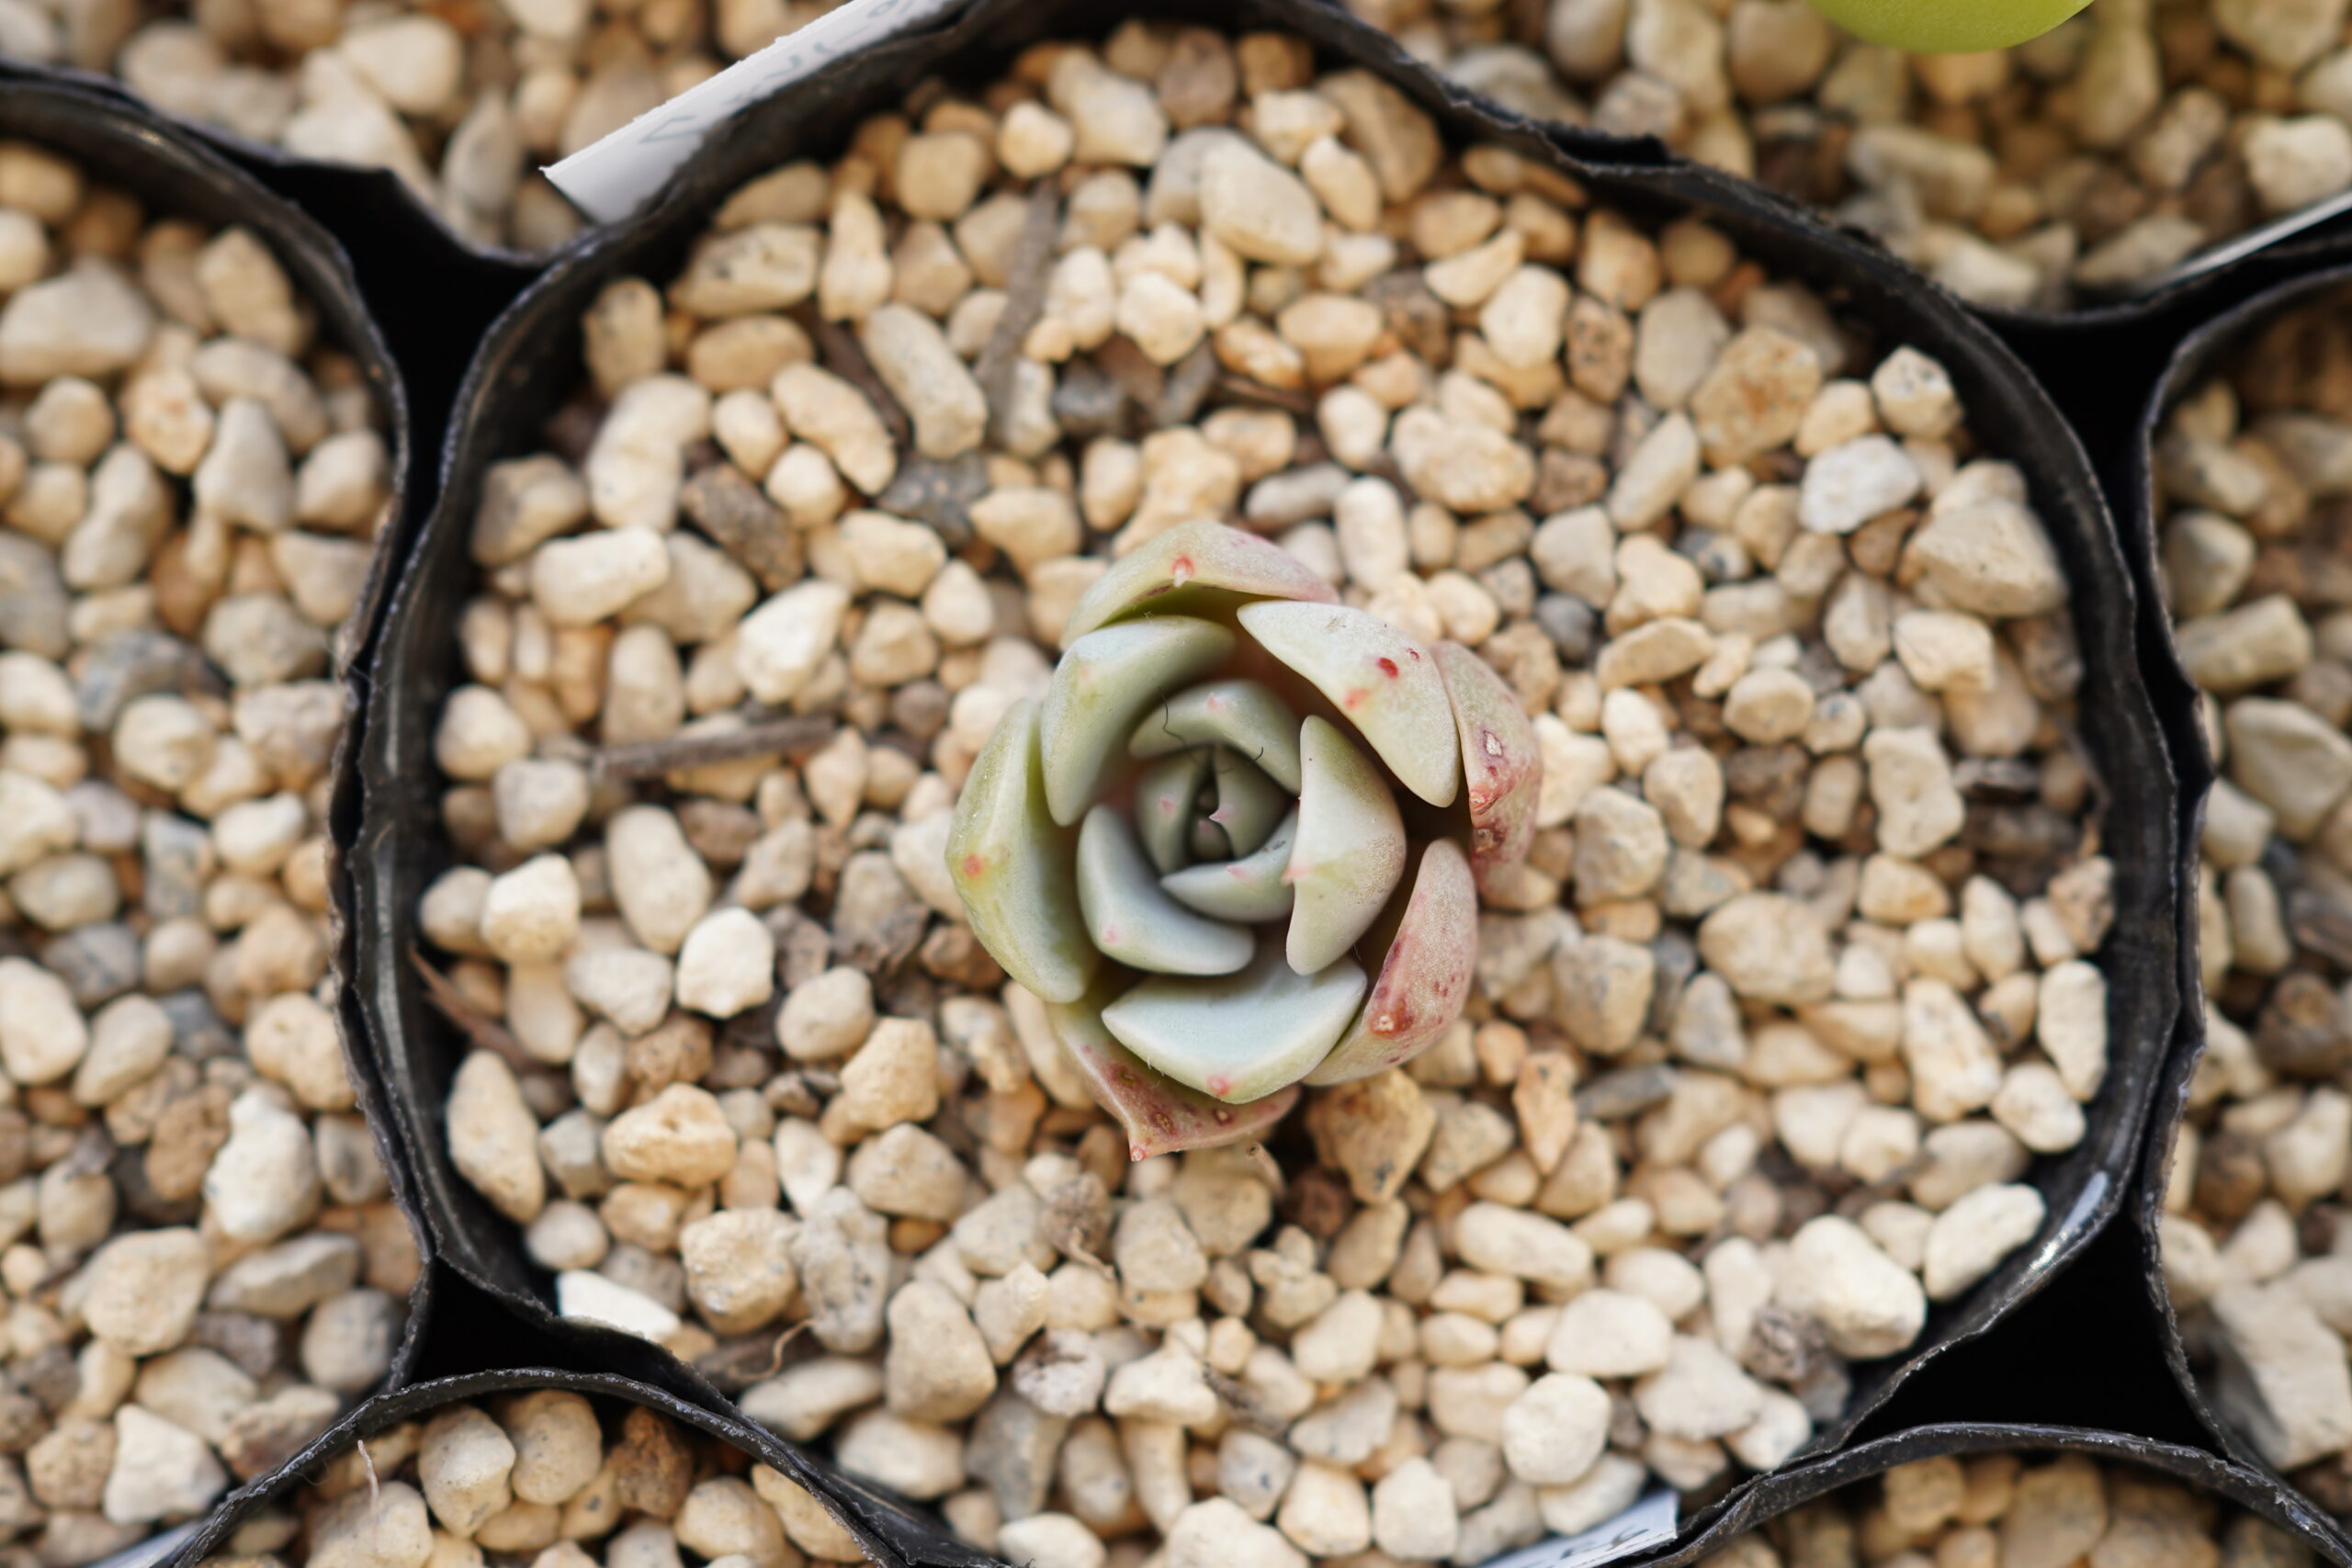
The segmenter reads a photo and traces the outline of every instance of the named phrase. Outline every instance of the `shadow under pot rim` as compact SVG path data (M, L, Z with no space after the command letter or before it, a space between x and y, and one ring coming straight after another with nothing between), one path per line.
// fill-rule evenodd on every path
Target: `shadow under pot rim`
M2116 923L2097 960L2109 979L2109 1066L2083 1144L2032 1168L2048 1210L2040 1233L1967 1293L1935 1309L1913 1349L1885 1362L1858 1363L1855 1393L1842 1416L1818 1429L1812 1453L1836 1447L1920 1364L1988 1327L2052 1277L2113 1215L2132 1176L2148 1092L2176 1023L2177 817L2172 768L2150 699L2128 657L2135 603L2103 501L2077 441L2029 374L1986 329L1905 266L1731 179L1690 167L1583 164L1522 121L1498 114L1403 57L1392 41L1323 6L1289 0L1216 0L1088 15L1076 6L975 0L929 31L847 56L720 130L649 209L564 255L493 327L461 393L445 460L443 499L403 570L373 672L377 701L362 744L367 816L354 872L362 955L356 980L441 1257L541 1328L602 1354L630 1354L647 1380L718 1408L725 1397L708 1380L648 1342L555 1318L548 1276L525 1261L517 1231L458 1176L447 1154L442 1107L464 1042L425 1002L415 969L418 897L454 856L442 828L432 739L444 695L461 676L455 620L477 577L466 541L485 465L543 449L540 425L583 383L577 322L604 283L621 276L670 278L712 212L738 185L794 157L836 155L846 126L937 70L960 82L984 81L1030 40L1099 35L1128 14L1174 15L1238 31L1273 27L1309 38L1329 65L1358 64L1381 75L1441 120L1453 146L1495 142L1577 178L1594 198L1651 227L1694 209L1778 276L1801 278L1823 293L1840 318L1883 327L1881 350L1906 342L1937 357L1951 375L1981 448L2018 464L2072 586L2070 612L2086 670L2076 709L2106 795L2102 846L2116 863Z
M2141 586L2143 661L2154 682L2188 694L2189 718L2173 739L2184 776L2182 858L2187 893L2181 905L2180 987L2184 1000L2177 1040L2154 1094L2139 1192L2132 1213L2146 1290L2157 1319L2164 1353L2192 1413L2229 1458L2308 1504L2335 1532L2344 1551L2352 1552L2352 1509L2331 1514L2274 1467L2249 1434L2224 1416L2209 1390L2214 1364L2209 1342L2199 1374L2164 1269L2162 1235L2179 1131L2192 1112L2189 1097L2209 1042L2195 889L2202 858L2200 842L2211 788L2220 776L2197 705L2201 698L2180 657L2173 612L2162 598L2157 575L2165 516L2159 505L2154 444L2181 401L2211 383L2229 380L2251 341L2277 321L2335 298L2352 307L2352 259L2339 244L2310 248L2311 270L2274 285L2198 324L2178 344L2151 390L2124 468L2120 502L2129 510L2120 520ZM2285 1082L2322 1086L2331 1080L2288 1077ZM2352 1466L2352 1447L2336 1462ZM2244 589L2226 609L2246 603Z

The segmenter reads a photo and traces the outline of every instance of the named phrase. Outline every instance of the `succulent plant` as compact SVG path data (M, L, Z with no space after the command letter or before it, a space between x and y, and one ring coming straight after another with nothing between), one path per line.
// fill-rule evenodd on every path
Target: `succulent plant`
M1311 1084L1340 1084L1402 1064L1436 1041L1463 1011L1476 953L1478 890L1524 860L1532 837L1541 764L1532 726L1510 689L1470 649L1447 641L1426 647L1375 614L1345 605L1306 566L1263 538L1211 522L1170 528L1117 561L1078 602L1061 635L1062 656L1044 696L1012 706L976 759L957 804L945 856L974 934L1012 978L1036 995L1099 1100L1126 1128L1134 1158L1261 1133Z

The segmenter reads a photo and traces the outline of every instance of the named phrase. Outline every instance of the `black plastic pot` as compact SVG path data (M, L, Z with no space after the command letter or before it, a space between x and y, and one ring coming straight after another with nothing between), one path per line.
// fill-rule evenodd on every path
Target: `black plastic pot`
M2154 468L2154 441L2177 402L2225 368L2228 359L2253 333L2278 317L2352 285L2352 254L2340 243L2307 247L2305 265L2287 280L2204 321L2177 343L2142 410L2134 438L2116 487L2126 545L2142 593L2141 663L2152 688L2178 692L2191 704L2188 722L2166 730L2181 776L2181 861L2183 872L2179 981L2183 1001L2175 1049L2157 1085L2133 1218L2143 1255L2143 1273L2167 1359L2191 1411L2227 1455L2301 1500L2245 1438L2214 1408L2191 1369L2161 1265L2159 1233L2176 1129L2186 1113L2189 1088L2207 1041L2194 890L2204 808L2216 772L2202 726L2195 718L2196 690L2179 660L2171 620L2158 592L2154 572L2161 525ZM2352 1537L2330 1514L2302 1502L2332 1531L2341 1551L2352 1552Z
M413 444L404 380L335 238L299 209L277 197L174 124L115 92L18 75L0 78L0 138L24 140L73 157L97 180L138 196L153 210L220 225L242 223L267 244L300 291L318 310L322 333L353 357L368 381L384 421L393 485L392 515L353 615L355 626L376 626L410 530L404 514ZM395 1200L414 1222L416 1207L404 1151L390 1133L372 1054L357 1046L363 1024L354 991L339 982L338 1009L348 1071L389 1176ZM352 759L359 728L347 724L335 761L329 829L339 850L356 831L360 794ZM341 983L352 974L357 931L341 912L348 908L347 866L339 853L331 864L333 971ZM430 1264L412 1293L407 1322L386 1386L397 1386L407 1378L429 1317Z
M1984 1331L2049 1280L2115 1213L2135 1172L2147 1099L2165 1057L2178 1007L2179 813L2165 728L2131 656L2138 598L2085 452L2033 378L1987 329L1907 267L1736 179L1677 161L1626 162L1624 142L1532 127L1412 62L1390 39L1312 0L1187 0L1150 10L1239 28L1279 27L1308 37L1329 58L1374 70L1437 115L1457 141L1494 141L1574 175L1599 199L1652 218L1697 209L1776 272L1806 279L1851 323L1920 347L1949 367L1983 446L2020 464L2071 582L2086 678L2079 705L2082 732L2107 790L2105 844L2117 864L2117 922L2101 961L2109 977L2111 1066L2083 1145L2034 1169L2050 1211L2042 1234L1968 1295L1934 1312L1920 1348L1905 1358L1858 1369L1854 1401L1811 1451L1836 1449L1917 1370ZM718 1392L690 1369L645 1342L555 1319L548 1280L525 1261L515 1231L457 1176L446 1151L441 1110L464 1043L425 1002L413 964L419 895L449 861L430 744L438 710L459 669L455 625L475 576L465 541L484 467L541 446L540 427L582 379L577 319L609 278L669 276L716 207L741 182L791 157L835 151L856 118L927 75L980 79L1027 42L1057 34L1098 34L1126 13L1061 0L974 0L934 26L844 59L721 129L649 209L568 251L493 328L458 400L444 465L442 492L396 590L371 675L375 687L360 755L366 816L353 870L360 944L356 979L436 1252L455 1269L547 1331L659 1386L711 1404Z
M937 1535L935 1527L826 1468L812 1466L801 1451L750 1422L616 1374L540 1368L482 1371L424 1382L374 1398L338 1422L280 1471L237 1490L220 1502L180 1551L176 1563L192 1564L224 1548L238 1527L271 1501L310 1483L323 1464L360 1441L406 1421L423 1419L448 1404L534 1390L559 1390L588 1395L609 1423L629 1406L642 1406L721 1440L789 1476L818 1497L879 1568L995 1568L989 1559Z

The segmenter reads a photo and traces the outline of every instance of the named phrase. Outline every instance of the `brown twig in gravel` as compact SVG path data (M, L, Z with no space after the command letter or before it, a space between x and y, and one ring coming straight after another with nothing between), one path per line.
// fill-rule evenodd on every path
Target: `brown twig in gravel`
M811 750L831 738L839 724L831 716L813 714L790 716L748 724L738 729L690 733L601 749L592 756L591 768L601 777L618 780L655 778L675 772L763 756Z
M904 449L911 440L911 424L905 411L874 369L854 334L838 322L822 319L810 312L806 323L818 346L826 367L858 388L887 425L895 446Z
M447 976L426 961L422 954L412 953L412 959L423 981L427 1000L477 1047L491 1050L517 1071L535 1070L543 1065L532 1058L510 1032L482 1012Z
M1209 344L1203 342L1185 356L1166 369L1159 395L1148 409L1155 429L1190 423L1198 417L1203 404L1215 388L1221 372Z
M1048 177L1032 185L1023 227L1009 266L1006 302L974 364L974 374L989 407L992 428L1001 440L1012 415L1015 369L1022 343L1043 314L1054 239L1059 214L1059 193L1056 182Z
M1214 389L1216 393L1234 401L1276 407L1303 417L1312 415L1315 411L1314 399L1305 391L1274 388L1248 378L1228 372L1218 375Z

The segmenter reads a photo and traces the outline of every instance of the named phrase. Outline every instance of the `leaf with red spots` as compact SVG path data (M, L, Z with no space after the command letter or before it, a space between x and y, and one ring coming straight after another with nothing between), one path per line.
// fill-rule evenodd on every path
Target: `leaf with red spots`
M1312 684L1335 705L1406 788L1433 807L1448 807L1461 793L1462 773L1454 717L1434 659L1424 647L1393 624L1366 611L1335 604L1268 602L1243 605L1237 615L1242 627L1272 657Z
M1329 604L1336 600L1334 590L1299 559L1264 538L1213 522L1196 522L1167 529L1114 563L1080 599L1061 630L1060 644L1066 649L1085 634L1136 611L1202 613L1204 599L1283 599Z
M1487 887L1494 874L1520 864L1529 851L1534 833L1534 815L1542 781L1542 755L1532 723L1509 686L1477 654L1457 642L1440 641L1433 651L1455 716L1472 827L1470 864L1481 888Z
M1347 1033L1306 1081L1313 1085L1346 1083L1402 1065L1436 1042L1460 1015L1467 998L1477 950L1477 896L1469 863L1459 845L1449 840L1436 840L1423 851L1419 870L1363 1010Z
M1144 1063L1112 1036L1101 1019L1103 1007L1116 997L1125 978L1107 974L1083 997L1071 1003L1048 1005L1047 1017L1098 1101L1127 1132L1131 1159L1214 1146L1264 1134L1294 1106L1301 1090L1293 1083L1248 1104L1229 1105L1179 1083Z

